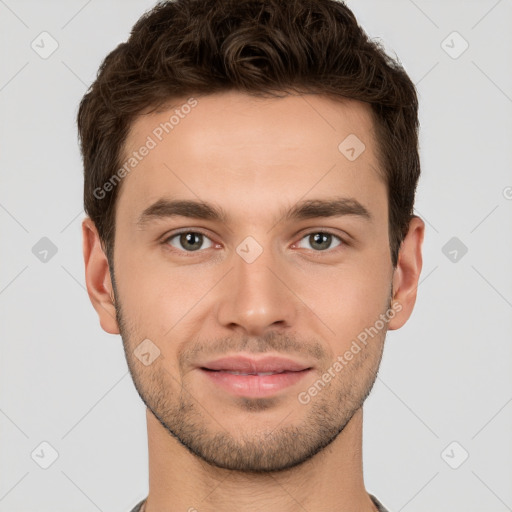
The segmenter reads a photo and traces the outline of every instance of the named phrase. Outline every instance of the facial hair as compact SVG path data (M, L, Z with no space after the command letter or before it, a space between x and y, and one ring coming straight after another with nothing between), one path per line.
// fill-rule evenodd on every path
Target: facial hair
M306 342L276 331L270 331L261 337L226 338L209 342L192 343L178 358L178 371L172 371L161 357L146 367L132 353L144 336L137 336L137 328L127 321L113 280L115 294L116 317L123 342L126 359L136 390L144 403L165 429L190 452L212 466L247 473L270 473L282 471L304 463L313 457L336 439L363 404L373 388L380 364L387 328L383 329L363 347L332 381L305 405L295 400L283 410L283 418L270 427L233 432L229 428L229 418L216 416L211 404L200 403L189 389L183 365L199 353L203 355L209 350L218 354L243 351L258 354L271 350L281 354L294 353L316 357L322 364L318 371L318 379L333 365L332 356L328 355L322 345L314 340ZM249 415L260 415L278 406L280 397L250 398L238 397L236 405ZM300 415L300 421L287 422L286 418L295 409L306 412Z

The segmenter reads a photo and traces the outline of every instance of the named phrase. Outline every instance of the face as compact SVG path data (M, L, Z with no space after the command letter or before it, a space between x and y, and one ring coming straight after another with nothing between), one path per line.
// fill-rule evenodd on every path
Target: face
M141 116L133 123L125 148L125 156L147 153L125 177L117 200L114 260L117 326L101 321L106 330L121 333L130 371L141 398L163 427L193 453L214 466L243 471L274 471L295 466L307 460L337 438L372 389L380 362L386 331L399 316L402 305L391 299L396 284L390 255L386 185L380 175L369 105L353 101L338 102L315 94L264 100L235 92L196 97L196 105L186 109L187 98L175 101L169 110ZM168 133L161 127L179 110ZM148 152L138 149L152 145Z

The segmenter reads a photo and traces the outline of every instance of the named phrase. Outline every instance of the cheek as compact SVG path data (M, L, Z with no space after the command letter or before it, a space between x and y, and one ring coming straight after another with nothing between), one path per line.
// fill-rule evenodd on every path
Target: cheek
M121 250L123 243L120 239L117 247L122 255L116 262L116 279L123 307L138 336L159 339L185 333L195 328L189 323L210 313L204 309L214 295L219 302L226 297L218 296L220 288L213 289L226 271L226 266L213 263L180 265L165 257L165 251L160 248L150 251L137 251L133 241L125 241L126 251ZM329 264L315 264L285 265L283 278L300 299L290 296L304 312L297 320L305 328L313 328L338 339L350 338L374 322L386 307L391 283L391 266L388 245L383 241L356 253L348 253L345 262Z
M373 325L388 305L391 285L391 272L381 265L381 269L377 270L375 261L372 266L330 268L320 272L310 272L302 287L302 292L298 294L304 302L328 328L328 332L337 340L349 341L367 327Z
M139 335L162 340L166 338L171 338L176 333L183 333L183 329L188 329L188 323L193 320L199 310L196 307L203 297L207 296L222 275L221 269L216 270L212 267L206 265L202 266L191 265L178 267L165 258L163 252L157 257L147 257L133 252L118 263L116 269L116 280L119 284L118 291L126 314Z

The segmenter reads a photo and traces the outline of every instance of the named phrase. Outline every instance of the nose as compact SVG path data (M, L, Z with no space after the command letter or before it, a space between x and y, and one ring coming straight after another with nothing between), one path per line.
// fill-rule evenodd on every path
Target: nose
M263 336L267 330L283 329L293 327L296 321L300 306L300 301L293 290L293 283L284 261L278 262L276 257L272 255L270 250L264 250L258 258L250 263L235 253L233 257L233 268L223 281L217 306L218 322L223 326L232 330L239 330L248 335L255 336Z

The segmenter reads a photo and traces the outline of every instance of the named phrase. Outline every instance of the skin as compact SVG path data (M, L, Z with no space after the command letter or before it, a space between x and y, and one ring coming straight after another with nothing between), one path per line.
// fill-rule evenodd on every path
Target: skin
M293 512L299 510L375 511L364 485L362 466L362 406L375 381L387 330L399 329L412 314L422 263L423 221L414 216L401 248L397 268L393 268L389 246L386 184L380 175L369 105L351 100L337 101L318 95L297 95L262 100L236 91L197 97L198 105L124 178L117 201L113 280L95 225L88 217L82 222L87 289L104 331L122 336L128 364L137 389L147 408L149 455L149 494L145 512L165 510ZM195 366L201 362L239 353L258 355L263 353L288 357L308 364L314 370L296 384L266 399L236 397L213 384ZM226 222L182 217L158 218L138 227L137 220L142 211L161 197L206 201L221 206L230 217ZM355 215L287 221L281 214L303 199L331 199L340 196L356 199L370 212L371 220ZM391 307L399 310L386 324L306 405L297 399L299 393L309 389L350 347L353 340ZM158 124L169 119L173 109L187 101L182 97L167 111L139 116L133 124L125 146L126 155L140 147ZM349 161L337 147L350 134L356 134L367 148L355 161ZM247 236L253 237L264 251L249 264L235 250ZM160 350L160 356L146 367L133 352L147 338ZM183 228L207 235L192 239L201 249L194 251L175 232ZM334 235L324 246L308 235L326 231Z

